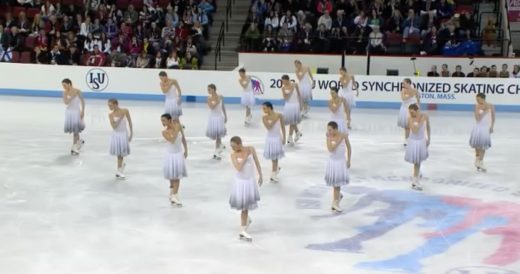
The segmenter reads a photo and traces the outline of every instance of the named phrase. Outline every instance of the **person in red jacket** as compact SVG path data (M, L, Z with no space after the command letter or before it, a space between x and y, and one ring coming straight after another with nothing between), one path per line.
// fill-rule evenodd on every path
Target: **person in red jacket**
M99 46L95 44L94 48L94 52L89 56L87 64L89 66L103 66L105 62L105 57L103 53L99 50Z

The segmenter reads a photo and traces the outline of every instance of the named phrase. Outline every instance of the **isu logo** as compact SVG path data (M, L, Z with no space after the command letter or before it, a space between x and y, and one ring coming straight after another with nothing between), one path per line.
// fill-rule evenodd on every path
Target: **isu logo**
M88 71L86 75L86 83L89 88L94 91L102 91L107 88L109 81L107 73L104 70L96 68Z

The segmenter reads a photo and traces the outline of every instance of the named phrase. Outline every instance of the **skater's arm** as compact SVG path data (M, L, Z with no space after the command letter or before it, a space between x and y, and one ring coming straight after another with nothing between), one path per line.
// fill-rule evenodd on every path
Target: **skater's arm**
M222 103L222 110L224 115L225 123L227 123L227 113L223 99L224 99L223 96L220 96L220 99Z
M310 68L307 68L308 73L310 78L313 83L314 83L314 78ZM313 86L312 84L311 87Z
M285 124L284 120L283 115L279 114L280 125L283 138L282 142L283 146L286 142L286 133Z
M184 148L184 157L187 158L188 152L187 142L185 136L182 126L182 124L181 126L179 122L179 128L181 135L181 139L182 137L181 141Z
M427 144L429 145L431 141L431 132L429 116L425 114L426 129L427 133L427 139L428 137Z
M175 86L176 90L178 94L178 104L180 105L182 101L182 92L177 80L173 79L172 81L172 85Z
M345 98L343 98L343 103L344 109L346 116L347 121L351 122L351 114L349 110L350 110L350 106Z
M490 105L491 119L491 123L490 132L493 133L494 126L495 122L495 109L493 105L491 103Z
M214 100L211 99L214 99L210 96L209 95L207 101L207 105L208 105L210 109L214 109L218 102Z
M300 106L300 111L302 111L303 106L303 102L300 92L299 87L296 83L295 85L295 89L298 99Z
M242 79L239 78L238 83L239 81L240 86L244 89L246 89L248 83L246 80L245 85L242 80Z
M163 94L166 94L168 91L171 85L170 86L170 81L166 82L161 81L160 84L161 90Z
M417 102L419 109L420 107L420 103L421 105L420 98L420 94L418 90L416 88L415 91L415 95Z
M327 148L329 152L331 152L335 150L338 146L342 140L340 139L339 141L335 139L333 139L329 137L328 139L327 137Z
M275 122L276 121L272 121L268 119L270 117L264 116L262 117L262 121L264 125L267 129L271 129L273 126Z
M351 79L352 83L352 86L353 90L356 90L356 96L359 96L359 87L358 87L354 84L356 83L355 80L354 76L352 75Z
M79 97L81 105L81 116L82 120L84 118L85 108L85 100L84 100L82 92L78 90L78 94L77 96Z
M475 105L474 112L474 116L477 121L481 121L479 120L481 119L478 107L478 105Z
M111 126L114 130L119 124L121 120L117 121L118 122L114 121L114 118L113 113L111 113L107 116L109 116L109 121L111 125Z
M329 108L332 112L336 112L339 106L338 106L331 100L330 99L328 104Z
M401 93L400 94L402 101L404 101L408 99L408 97L404 90L405 89L401 89Z
M240 171L243 167L246 161L246 159L242 159L244 160L241 162L238 161L237 155L236 153L232 153L231 156L231 158L233 165L237 171Z
M250 150L253 156L254 161L256 166L259 177L259 183L261 184L263 176L262 177L262 172L260 164L256 151L254 147L250 147Z
M351 162L351 154L352 154L350 141L349 140L348 135L344 135L346 136L344 138L347 149L347 167L350 168Z
M133 137L133 125L130 114L128 109L125 109L125 115L127 119L129 127L130 133L129 137L129 141L131 141Z
M68 105L71 101L73 97L69 98L67 97L67 93L63 92L63 101L65 105Z

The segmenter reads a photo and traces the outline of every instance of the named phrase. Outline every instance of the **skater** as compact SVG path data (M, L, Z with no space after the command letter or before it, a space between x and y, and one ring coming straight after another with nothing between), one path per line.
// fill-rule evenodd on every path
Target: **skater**
M342 87L339 95L344 98L345 98L348 104L347 117L348 117L347 124L347 128L351 130L351 121L350 117L352 108L356 108L356 99L355 97L359 96L359 91L356 87L356 95L354 95L354 88L353 88L355 81L354 76L347 72L347 69L344 67L340 67L340 78L339 80Z
M475 149L476 156L475 161L475 166L477 169L477 171L486 171L483 161L486 150L491 147L491 134L493 131L495 120L495 110L493 105L486 102L486 95L482 93L476 94L476 99L477 103L475 107L474 115L476 120L476 124L473 129L471 133L470 141L469 142L471 147Z
M169 78L165 71L161 71L159 74L160 81L160 85L162 92L165 96L165 113L171 114L172 119L176 119L183 115L181 106L182 100L182 95L180 87L177 80Z
M330 154L329 159L327 163L325 179L327 185L333 187L333 203L330 209L338 213L343 211L339 204L343 196L341 193L341 186L347 185L349 182L349 174L348 170L351 164L351 147L348 135L338 131L338 124L334 121L330 121L327 126L327 148ZM345 154L345 150L347 150L347 157Z
M412 104L408 107L410 115L408 122L408 127L411 132L409 136L405 154L405 161L413 164L414 166L412 182L412 188L416 190L422 190L422 186L420 182L422 175L420 170L421 164L424 161L428 158L428 147L431 141L430 134L430 123L428 115L424 113L421 113L417 104Z
M295 67L295 72L298 79L299 88L301 93L303 105L302 117L306 118L308 113L310 109L310 100L311 102L313 97L312 92L313 87L314 79L309 67L302 65L301 61L295 59L294 63Z
M287 143L293 145L302 137L302 133L298 130L298 125L301 121L302 102L302 98L297 84L291 82L288 75L282 75L282 94L285 102L283 110L283 116L285 125L289 125L289 137ZM293 134L296 135L293 141Z
M217 94L216 87L214 84L210 84L207 89L209 94L207 103L210 110L210 113L206 132L206 136L212 140L216 140L215 148L215 152L212 158L216 160L221 160L221 155L225 147L222 143L222 137L226 136L226 131L227 115L223 100L223 96Z
M245 107L246 109L245 125L247 126L251 124L252 120L252 108L255 104L255 99L253 91L252 82L251 77L247 75L245 70L246 69L242 68L239 71L239 75L240 77L238 81L243 90L241 98L241 105Z
M271 102L263 102L263 111L265 114L262 119L264 125L267 130L267 134L265 142L263 157L268 160L272 160L272 173L270 181L274 183L280 182L278 176L280 169L279 160L285 156L284 151L284 146L286 139L286 135L283 117L283 115L274 111L273 106Z
M262 172L256 152L253 146L243 146L241 138L237 136L231 138L230 142L232 150L231 158L233 166L237 171L235 175L232 190L229 201L231 208L241 210L241 229L238 237L242 240L251 241L252 239L247 230L251 222L248 214L249 210L257 209L257 203L260 199L258 187L262 185ZM255 166L259 176L258 181L256 181L254 172Z
M187 176L185 161L187 157L188 153L187 143L185 137L182 127L178 119L173 118L169 113L166 113L161 116L162 125L166 128L162 131L162 135L166 141L166 151L164 159L163 170L164 178L170 181L170 201L173 205L181 207L182 203L178 196L178 192L181 179Z
M338 93L338 89L335 87L331 87L331 93L330 91L331 98L329 101L329 108L331 112L331 120L335 122L338 126L338 131L342 134L346 134L348 133L346 124L347 125L346 121L350 121L350 108L348 102L344 97L340 97Z
M420 105L420 95L418 91L413 87L410 78L403 79L401 94L401 98L402 102L398 118L398 126L404 129L405 137L405 141L403 145L405 146L407 145L406 141L408 138L410 133L410 129L408 128L409 122L408 124L409 114L409 106L416 103L418 108Z
M111 137L110 146L110 154L116 156L117 156L117 167L116 178L122 179L126 178L124 171L125 167L124 158L130 154L130 148L129 143L131 142L133 135L133 127L131 117L128 109L120 108L119 105L118 100L114 99L108 99L108 108L112 111L109 115L109 119L113 132ZM128 122L129 133L127 129L127 124Z
M80 90L73 87L72 83L70 79L65 79L61 81L64 90L63 95L63 101L66 106L65 116L64 133L73 133L73 144L71 148L71 155L79 155L82 146L85 142L80 138L80 134L85 128L84 118L85 106L85 102L82 94Z

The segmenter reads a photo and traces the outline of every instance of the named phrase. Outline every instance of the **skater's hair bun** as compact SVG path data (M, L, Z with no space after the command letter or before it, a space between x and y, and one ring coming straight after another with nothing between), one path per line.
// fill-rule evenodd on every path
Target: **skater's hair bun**
M411 84L412 83L410 78L405 78L403 81L409 84Z
M300 60L295 60L294 63L297 64L302 64Z
M159 76L162 77L166 77L167 75L168 74L164 71L160 71L162 72L159 72Z
M242 145L242 141L241 137L237 136L235 136L231 138L230 141L230 142L234 143L238 145Z
M486 95L483 93L479 93L475 96L478 98L481 98L485 100L486 99Z
M217 89L215 84L210 84L209 83L208 88L210 88L214 90L216 90Z
M342 71L346 72L348 70L344 67L342 67L341 66L340 71Z
M240 68L239 71L239 73L244 73L247 71L243 68Z
M72 83L72 81L70 79L66 78L62 80L62 84L63 83L71 85Z
M282 75L281 79L284 80L289 80L290 79L288 75L284 74L285 75Z
M417 104L412 104L407 108L410 110L414 110L415 111L419 110L419 108Z
M270 109L272 110L273 108L273 106L271 102L267 101L263 103L263 106L265 106Z
M332 92L333 91L336 93L338 93L338 88L336 87L332 87L330 88Z
M118 105L118 100L114 98L110 98L108 101L108 102L113 104Z
M166 113L160 116L162 117L160 118L164 118L170 121L171 119L172 121L172 116L168 113Z
M332 128L332 129L336 130L338 129L338 125L337 122L333 121L330 121L327 125L327 126Z

